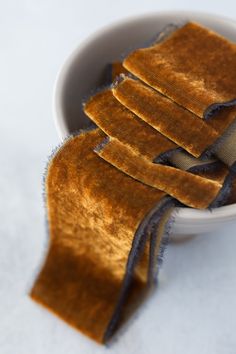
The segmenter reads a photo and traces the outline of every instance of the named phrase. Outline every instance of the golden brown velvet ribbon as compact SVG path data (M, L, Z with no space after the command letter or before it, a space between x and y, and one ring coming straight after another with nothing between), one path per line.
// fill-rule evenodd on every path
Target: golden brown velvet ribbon
M220 162L213 159L198 159L185 152L172 141L160 133L123 106L113 95L110 89L106 89L91 97L84 105L84 111L93 122L109 136L116 139L130 147L135 152L145 158L149 161L157 163L170 163L174 166L184 170L198 171L208 169L216 163L220 166Z
M199 157L206 151L208 146L214 144L216 140L222 135L210 126L210 122L198 118L195 114L178 105L173 101L139 81L124 76L114 87L112 91L115 97L127 108L168 138L183 148L195 157Z
M84 105L84 111L91 120L109 136L117 139L130 147L136 152L151 161L158 160L164 160L166 155L170 156L170 153L180 149L177 145L139 118L129 110L124 107L113 95L111 90L107 89L91 97Z
M87 132L81 132L78 136L72 137L64 143L49 163L46 179L47 208L50 236L48 253L44 264L31 292L31 297L48 308L70 324L98 342L103 342L108 340L117 326L127 316L127 312L132 304L142 296L153 271L150 263L156 248L159 249L163 232L158 232L159 228L164 229L173 203L164 198L164 193L134 180L104 161L93 152L93 148L104 139L104 134L97 129ZM155 247L150 248L146 242L154 240Z
M192 207L201 209L210 207L212 205L216 205L225 200L220 192L228 172L227 168L224 168L223 177L221 181L206 178L172 167L152 163L143 158L125 145L113 138L103 141L95 150L99 156L133 178L145 184L164 191L184 204Z
M111 94L110 90L104 90L90 99L85 106L85 111L92 121L111 137L116 138L120 141L128 145L143 156L155 162L169 163L174 166L187 171L196 172L205 171L211 169L215 170L217 164L219 170L224 169L220 162L213 158L205 158L203 159L195 158L179 147L175 143L164 136L140 119L129 110L125 110L123 105L120 105L118 100ZM128 71L123 66L122 62L115 62L108 65L109 77L108 84L113 85L115 80L120 80L119 77L122 74L128 74ZM168 26L165 30L165 32L173 31L173 26ZM222 155L223 162L227 153L221 149ZM155 158L150 153L150 149L155 151ZM218 118L213 121L217 124L220 118L218 114ZM232 164L229 160L228 166ZM119 115L121 119L116 119ZM142 148L140 150L140 144Z
M226 131L235 120L236 114L236 73L235 69L236 63L236 45L211 30L205 28L198 24L190 22L173 32L168 36L157 43L148 48L139 49L130 54L124 61L123 64L126 69L161 93L170 98L181 106L196 114L198 117L208 119L208 124L221 135L222 133ZM228 148L228 133L224 140L220 142L219 146L215 146L213 151L226 163L231 166L236 157L236 150L232 144ZM210 139L207 146L208 150L212 149L217 139L214 142ZM233 128L235 133L235 124ZM230 154L233 158L229 158Z
M83 131L78 135L69 138L57 151L49 163L45 181L46 203L50 236L47 257L31 291L31 297L36 301L46 307L75 328L100 343L107 342L112 336L115 330L128 319L139 303L145 298L151 285L155 283L158 266L161 262L163 257L163 251L167 243L174 201L170 199L162 192L137 181L116 169L95 154L93 150L96 145L101 144L105 136L99 129L88 131ZM231 198L232 203L235 199L235 191ZM220 176L212 175L218 181Z
M171 157L175 165L181 164L185 170L189 169L193 166L197 167L196 172L206 165L200 162L196 159L191 158L178 151L177 145L173 143L150 126L141 120L117 101L110 90L106 90L97 94L89 99L84 106L84 111L105 133L109 135L112 139L101 146L98 150L99 155L107 161L131 176L136 179L146 184L164 191L186 205L197 208L205 208L215 204L219 199L223 201L221 192L224 181L209 180L208 178L196 176L180 169L153 163L162 157L166 158ZM225 178L228 174L228 170L223 165L218 168L223 169ZM225 188L222 192L225 193Z
M177 43L182 49L184 37L188 44L188 32L196 35L192 40L201 37L206 39L213 38L212 46L207 45L207 53L221 43L222 51L227 50L233 63L235 47L220 37L204 29L194 24L190 24L173 34L174 41L157 49L148 48L144 56L141 50L134 53L125 62L125 66L150 85L161 91L168 88L165 93L171 100L138 81L126 78L111 90L104 91L91 98L85 106L85 111L100 128L84 131L67 139L50 160L45 180L46 204L50 236L47 257L31 291L31 297L49 309L74 327L98 342L103 343L108 341L121 324L128 319L134 308L147 294L148 289L155 283L158 267L161 262L170 229L172 211L177 201L166 194L170 194L183 203L199 208L208 207L219 196L220 190L226 198L228 191L224 190L228 169L222 164L217 165L217 169L201 170L197 168L194 173L186 172L205 163L188 155L182 150L178 150L178 144L195 156L200 156L204 149L217 140L234 119L234 106L218 111L218 117L222 114L223 123L215 117L209 122L199 118L207 112L205 107L214 104L216 99L231 99L235 83L229 81L230 87L223 90L220 95L216 81L211 85L212 76L207 77L206 85L196 80L196 98L190 97L180 103L177 88L172 95L168 82L161 88L162 80L151 82L153 71L149 77L143 67L146 59L149 66L150 52L157 59L151 68L161 67L160 63ZM169 73L169 77L176 85L181 77L178 65L182 63L178 58L164 67L159 76ZM194 87L193 82L189 85L186 79L193 78L196 73L204 74L200 63L195 72L190 70L185 73L182 83L187 93L190 87ZM181 166L182 170L152 162L170 151L169 162ZM233 140L234 129L221 146L222 160L226 158ZM236 184L234 179L233 188L228 203L236 202ZM188 120L189 130L182 130L184 117ZM118 63L114 71L114 77L122 69ZM134 86L137 90L136 100L132 101ZM157 128L154 117L158 112L159 118ZM210 97L206 98L204 89L210 91ZM180 140L180 131L187 134ZM172 77L174 67L178 75ZM183 60L185 52L180 50ZM197 140L203 133L204 139ZM145 108L145 115L140 113ZM230 159L234 162L231 154Z

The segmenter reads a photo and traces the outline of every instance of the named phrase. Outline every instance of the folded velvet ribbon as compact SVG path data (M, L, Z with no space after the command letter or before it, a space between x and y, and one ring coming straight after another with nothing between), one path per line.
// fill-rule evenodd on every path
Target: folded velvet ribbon
M96 155L92 150L104 141L105 134L99 129L78 132L80 134L71 137L55 152L49 163L45 180L46 204L50 236L47 257L31 291L31 297L87 336L100 343L105 343L111 339L115 331L128 320L135 309L146 297L157 279L157 273L163 259L163 254L167 244L172 220L171 216L176 202L161 191L139 182L120 171ZM236 183L234 183L234 193L228 201L235 202ZM212 174L217 181L224 176Z
M105 90L97 94L89 99L84 106L84 111L102 130L112 138L102 143L97 152L100 156L113 165L134 178L148 185L164 191L186 205L197 208L205 208L215 206L223 203L230 189L229 187L228 171L224 164L217 165L222 172L224 178L218 181L194 175L186 170L189 170L197 172L209 168L210 161L202 162L188 156L182 152L178 151L178 147L168 139L163 136L137 117L118 102L112 94L110 90ZM172 158L174 164L183 166L183 170L180 169L153 163L155 161L168 158ZM215 163L214 161L210 167L214 167Z
M104 90L90 99L88 103L84 105L84 111L94 123L110 136L115 138L133 148L137 153L141 153L143 157L151 159L156 163L168 163L183 170L187 170L192 172L209 171L210 168L214 170L218 166L218 170L223 170L224 168L220 162L213 158L205 158L203 159L195 158L174 143L142 120L130 111L125 109L123 105L121 106L109 90ZM115 62L107 66L108 77L107 84L112 86L115 81L123 74L129 74L121 62ZM165 28L165 35L176 28L176 26L170 25ZM158 42L162 37L160 32ZM156 154L154 159L152 153Z
M197 159L183 151L184 150L138 117L132 112L124 107L113 95L110 89L106 89L91 97L84 105L84 112L93 122L109 136L117 139L131 148L138 154L152 162L159 163L171 164L182 169L187 170L195 171L205 170L210 167L214 167L215 164L220 165L220 162L213 159Z
M59 149L49 163L45 182L46 194L46 203L50 235L48 254L31 292L31 297L52 311L67 322L93 339L99 342L105 342L110 338L117 327L127 319L133 306L141 300L148 289L147 285L155 284L157 261L161 262L170 224L170 213L174 205L174 201L164 193L134 180L109 164L95 154L92 149L104 139L104 135L99 129L88 131L82 131L79 135L69 138Z
M124 144L123 144L116 139L107 139L96 147L95 151L97 154L108 162L135 179L145 184L161 190L172 196L185 205L200 209L205 208L218 206L225 202L229 192L229 187L222 188L228 172L226 168L222 172L221 180L213 180L203 177L169 166L151 163L134 152Z
M225 133L223 139L219 139L204 126L204 130L209 138L206 146L202 145L208 152L213 151L223 161L229 166L233 166L236 159L236 149L233 143L236 136L236 124L234 124L236 115L236 45L218 34L198 24L189 22L184 26L161 38L158 42L147 48L137 49L124 60L123 64L126 69L155 89L188 110L192 112L197 116L205 119L212 128L221 135ZM191 148L189 142L186 142L185 147ZM200 151L197 151L195 156L199 156ZM200 123L198 128L203 129Z
M227 110L231 110L230 114L226 117L234 118L236 113L232 112L232 107L226 107L219 111L218 116L208 121L201 119L191 112L160 93L149 87L138 80L123 76L117 81L112 90L115 97L126 107L147 123L194 156L199 157L203 155L208 151L208 147L214 145L216 141L222 139L222 132L217 130L210 125L217 120L221 120L223 113ZM223 159L226 163L228 160ZM218 156L216 150L215 154Z
M230 184L232 177L227 167L218 161L196 159L217 143L216 155L230 166L234 165L234 151L229 155L234 135L234 82L229 74L219 85L221 75L226 75L227 67L218 73L216 63L208 74L203 70L210 57L209 52L222 63L225 53L229 53L228 68L233 69L235 46L221 37L195 24L188 24L167 38L161 37L155 46L134 52L125 61L125 67L153 88L146 86L140 81L126 77L119 81L113 88L100 92L89 100L84 107L85 113L100 127L81 131L76 135L69 137L54 154L49 162L45 180L46 205L50 236L47 256L31 291L31 297L52 311L74 327L98 342L103 343L110 340L115 331L128 319L136 307L156 282L157 274L169 236L174 207L180 203L199 208L236 202L236 183L234 178L230 195ZM203 54L207 56L199 62L194 72L189 64L181 76L182 64L191 54L188 50L192 46L200 50L204 40L207 44ZM123 70L119 62L112 67L112 79ZM217 44L224 54L217 56L215 52ZM178 84L183 85L185 99L178 89ZM176 57L165 61L172 51ZM204 77L203 82L197 80L200 74ZM153 81L158 68L160 75ZM191 44L189 33L193 35ZM189 45L184 51L184 43ZM151 56L156 59L151 64ZM161 82L166 79L166 86ZM198 47L194 46L199 39ZM214 74L218 75L214 82ZM229 89L225 86L228 81Z
M100 92L90 98L84 105L84 112L94 123L108 135L119 140L130 147L136 152L151 161L165 161L171 154L176 152L180 149L177 145L139 118L129 110L124 107L113 95L111 89L107 89Z

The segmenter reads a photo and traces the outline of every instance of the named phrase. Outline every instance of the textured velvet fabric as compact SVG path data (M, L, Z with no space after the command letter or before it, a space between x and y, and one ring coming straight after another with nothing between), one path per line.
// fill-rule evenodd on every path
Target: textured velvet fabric
M118 62L113 62L111 65L111 82L112 82L121 74L127 74L129 73L124 67L122 63L123 62L116 61Z
M209 126L207 122L199 118L189 111L178 105L168 98L139 81L124 76L123 79L118 82L112 90L115 97L127 108L168 138L173 141L194 156L197 157L201 156L209 146L213 144L221 136L216 130Z
M215 170L215 164L218 164L218 170L224 170L224 168L214 157L202 159L195 158L178 147L176 146L168 151L164 151L164 147L162 153L156 156L153 160L155 163L160 162L168 163L183 170L200 171L205 171L211 169ZM104 93L104 97L101 93L100 101L99 99L94 97L88 105L93 105L92 111L88 110L88 116L104 131L109 130L111 122L111 119L107 119L103 116L113 117L116 113L123 117L117 101L115 102L111 95ZM217 150L218 157L227 165L230 166L235 162L236 158L232 153L232 145L231 140L236 140L231 135L230 138L224 139L224 145ZM120 80L119 76L122 74L130 74L124 67L122 62L114 62L113 64L109 64L110 76L109 84L113 85L116 80ZM160 140L160 142L165 148L167 140L174 145L176 144L163 136L157 135L157 130L151 129L155 134L149 144L146 144L146 140L143 133L141 142L149 149L153 143L156 144L156 139ZM127 139L129 136L129 131L126 132L126 142L130 140L133 141L133 136L135 137L140 134L139 128L145 131L148 135L150 140L153 134L149 125L149 129L143 122L143 125L131 130L131 138ZM220 133L222 117L223 111L228 110L228 113L231 108L226 108L218 113L211 125ZM122 137L120 140L120 134L114 134L114 130L120 132L120 120L116 119L115 121L116 125L110 133L107 132L108 135L116 138L122 142ZM165 36L176 28L176 26L170 25L160 34L159 42L163 36ZM107 101L113 101L116 108L112 107L111 103ZM96 109L96 101L99 102L99 109ZM229 124L231 121L231 115L229 115ZM139 118L134 114L135 120ZM129 115L131 115L131 111L129 111ZM108 103L109 108L106 107ZM135 151L139 152L139 149ZM144 154L141 155L146 157Z
M153 164L152 161L164 156L173 160L175 166L179 164L182 166L186 165L186 169L196 167L196 171L200 171L200 169L210 165L213 161L201 162L178 151L177 146L150 126L141 120L117 101L110 90L104 90L89 99L84 106L85 113L107 134L114 139L106 145L103 149L99 149L99 153L104 159L134 178L146 184L164 191L186 205L197 208L207 208L219 193L222 186L222 180L216 189L215 181L210 181L204 178L199 178L191 174L169 166L162 166ZM229 171L223 166L218 168L224 170L225 178ZM206 182L204 193L203 186ZM203 193L206 199L202 198ZM121 156L121 160L117 159Z
M236 74L236 45L209 29L205 28L198 24L191 22L167 35L163 32L162 39L148 48L142 48L135 51L126 58L123 63L124 67L143 81L177 103L200 117L208 120L208 124L221 136L223 133L223 139L215 139L214 143L210 140L206 146L208 154L213 153L222 161L235 170L236 166L236 150L235 145L231 143L230 134L236 136L236 126L235 122L236 112L236 86L235 82Z
M180 146L197 158L218 140L234 120L235 111L234 102L219 111L217 103L235 100L235 46L222 38L196 24L188 24L154 47L135 51L125 61L126 68L155 89L149 87L136 80L126 78L118 83L113 89L104 91L91 98L85 106L85 112L104 132L99 129L83 131L67 140L56 152L49 163L45 181L46 203L50 236L47 255L30 294L33 299L46 307L75 328L100 343L108 341L116 330L129 316L146 294L150 285L155 283L158 267L161 262L171 220L170 216L176 201L172 196L189 206L203 209L223 202L229 192L227 180L228 170L223 164L213 163L214 169L193 170L194 164L190 156L184 156L183 170L152 162L172 151L172 163L177 165L183 151L175 158ZM119 62L112 66L112 78L123 71ZM235 202L236 184L234 179L232 191L226 203ZM220 150L223 158L229 153L232 143L228 138L228 146ZM210 117L215 119L203 120Z
M159 155L159 150L154 160L152 154L145 156L145 150L141 152L137 145L137 150L133 147L135 151L148 159L152 159L155 163L160 162L168 163L183 170L200 171L205 171L213 168L216 172L216 163L218 166L217 170L224 171L224 166L214 158L202 159L195 158L178 147L176 149L176 144L167 138L160 134L157 134L157 131L142 121L142 125L133 126L133 129L126 131L124 140L122 137L123 129L120 130L120 120L116 118L112 130L109 129L112 122L111 118L118 113L122 119L127 119L128 115L132 118L132 112L128 110L124 118L124 108L119 107L118 100L114 101L114 95L113 97L106 92L100 94L100 100L94 96L86 107L88 109L88 116L105 132L110 136L116 138L120 141L132 146L132 143L135 137L140 136L142 145L149 149L156 145L157 141L160 141L160 145L166 146L167 140L174 146L168 151L164 151L166 147L162 147L162 151ZM122 62L115 62L109 65L110 77L108 84L114 85L115 80L120 80L119 76L122 74L130 74L124 67ZM235 157L225 151L225 143L223 153L220 151L223 161L225 160L225 156L229 156L231 158L227 158L226 164L230 166ZM171 33L177 26L170 25L161 33L159 37L167 36L167 33ZM214 127L218 130L221 115L217 114L217 119L214 119ZM139 120L137 116L133 115L135 121ZM232 151L230 142L228 150ZM126 121L126 128L130 121L130 120ZM96 109L96 104L99 104L99 109ZM112 107L111 101L113 101L114 107ZM139 129L143 132L146 134L140 133ZM148 145L146 133L148 135ZM108 116L108 120L104 118Z
M31 297L71 325L96 341L103 343L110 339L115 329L126 320L130 313L146 293L148 283L156 279L156 273L157 267L162 258L163 244L162 239L167 227L173 202L165 197L165 193L136 181L129 177L101 159L92 151L97 144L101 144L106 135L97 129L70 138L55 154L49 164L45 182L46 202L50 235L48 252L42 268L31 291ZM218 182L224 180L224 174L219 175L213 174L213 178Z
M140 155L150 161L154 161L156 163L168 163L185 170L196 167L197 170L209 168L211 163L212 164L216 163L214 159L208 159L203 161L183 152L180 147L153 128L148 124L139 118L129 110L124 107L113 95L110 89L106 89L91 97L84 106L84 111L93 122L99 127L109 136L115 138L121 142L132 148L134 152Z
M197 115L202 118L213 113L217 103L233 102L236 98L236 45L215 32L196 23L190 22L173 32L167 38L148 48L142 48L137 50L132 53L125 59L123 64L126 69L165 95L169 97L182 106L185 107Z
M50 162L48 168L45 185L47 198L46 203L50 236L48 253L43 266L31 291L31 297L46 307L73 326L98 342L103 342L109 339L118 323L122 322L129 308L143 293L146 288L150 272L150 248L146 243L151 238L156 240L154 248L161 244L161 239L168 217L172 203L163 192L145 185L134 180L107 163L93 152L93 148L104 139L104 134L97 129L89 132L84 132L67 140L56 153ZM158 232L158 224L163 231Z
M107 89L91 97L84 106L84 111L92 121L108 135L117 139L132 148L136 152L151 161L156 160L162 156L163 158L168 153L179 148L176 144L161 134L156 130L139 118L129 110L124 107L113 95L110 89Z
M171 167L152 163L134 153L132 149L123 144L116 139L109 139L100 144L95 150L100 156L113 165L132 177L146 184L164 191L186 205L196 208L208 208L220 193L222 187L222 183L202 177ZM227 174L227 169L225 169L225 177Z

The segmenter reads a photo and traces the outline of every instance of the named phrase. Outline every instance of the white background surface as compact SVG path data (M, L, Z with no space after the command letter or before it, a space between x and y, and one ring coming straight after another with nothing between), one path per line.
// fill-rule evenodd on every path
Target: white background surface
M195 1L190 8L189 1L164 1L160 2L148 0L113 1L103 0L95 1L67 0L22 0L8 1L0 0L0 169L0 347L0 354L91 354L103 353L120 354L155 354L236 354L236 260L235 256L236 242L235 223L213 234L200 235L177 242L172 242L167 251L165 263L160 274L159 287L154 296L142 308L125 333L108 349L94 343L30 300L27 294L41 263L47 247L47 237L45 229L41 182L47 157L59 141L52 121L51 102L53 84L57 71L67 55L82 39L105 24L127 16L152 11L180 9L211 12L236 18L236 6L230 1Z

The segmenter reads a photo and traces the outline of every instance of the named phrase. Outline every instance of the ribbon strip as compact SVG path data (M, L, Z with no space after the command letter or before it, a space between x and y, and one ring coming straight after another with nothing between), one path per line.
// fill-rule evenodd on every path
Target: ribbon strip
M235 121L236 113L236 74L235 70L236 62L236 45L218 34L198 24L189 22L182 27L172 32L168 36L163 35L161 40L149 47L136 50L127 57L123 62L124 68L161 93L198 116L207 120L211 127L213 128L221 135L225 132L223 139L213 142L210 140L207 147L208 153L213 152L225 163L233 168L236 160L236 150L229 137L236 129L236 125L231 125ZM226 133L230 127L230 134Z
M46 203L50 236L48 254L31 291L31 297L49 309L70 324L99 343L107 342L118 328L129 318L136 305L148 294L148 289L156 283L158 269L161 264L171 225L173 208L179 204L168 193L187 205L203 208L222 204L229 192L228 169L221 164L209 163L217 168L208 170L205 162L195 159L178 147L180 136L176 137L185 117L195 116L187 120L191 134L187 137L183 136L182 145L195 156L200 156L204 150L204 141L197 142L195 132L199 138L201 132L208 144L206 151L212 145L217 156L228 161L228 166L234 163L234 155L230 154L235 132L233 123L235 111L234 103L235 81L226 71L234 68L235 46L211 32L193 24L189 24L155 46L160 46L157 51L149 48L150 53L155 54L152 67L162 69L160 75L173 74L173 67L178 74L167 77L173 84L173 95L169 83L162 87L162 81L159 76L153 85L152 75L147 75L150 85L163 92L178 104L163 96L160 100L167 109L166 121L161 115L158 132L135 115L140 116L137 97L133 108L128 107L134 114L117 101L109 90L99 94L85 106L86 113L105 131L98 129L82 131L77 136L71 136L55 153L49 163L45 180ZM205 39L213 37L211 46L207 41L205 54L213 53L213 65L205 79L203 70L205 57L199 61L195 71L192 61L186 62L187 71L181 75L179 69L190 52L183 50L184 40L195 48L201 50L201 40L196 44L196 38ZM137 64L135 70L145 82L144 61L140 50L134 53L125 64L127 68ZM113 88L114 95L121 101L119 89L124 82L141 85L142 95L146 89L151 90L157 95L161 94L134 80L126 79ZM167 155L171 163L181 166L183 170L153 162ZM170 55L169 62L163 61L164 55L179 48L174 60ZM171 108L168 112L168 104L175 110L177 127L172 127ZM226 61L228 68L224 67L220 74L215 70L217 65L224 66L225 53L229 54ZM234 179L233 189L227 203L235 201L236 184ZM227 133L216 147L215 142L223 132ZM215 51L217 44L224 55L216 56ZM183 93L176 87L179 81L184 88ZM151 104L145 108L147 113L153 113ZM199 82L199 73L203 74L204 80ZM218 75L215 81L211 81L213 73ZM207 121L199 118L213 118ZM178 115L177 108L183 112ZM171 37L173 41L172 48L170 44ZM95 102L98 97L103 98ZM198 119L198 126L194 124Z
M180 146L194 156L199 157L203 155L218 141L222 140L222 134L211 126L213 122L220 118L223 113L223 109L219 114L217 118L207 121L200 119L192 113L156 91L139 81L123 76L114 86L112 90L114 95L120 103L161 133ZM234 117L233 111L227 116ZM224 108L224 111L233 108ZM219 157L216 149L215 154ZM223 162L227 162L226 158Z
M98 155L122 171L135 179L155 188L162 190L184 204L196 208L205 208L218 205L218 201L222 202L224 199L221 192L222 187L222 183L202 177L168 166L164 166L159 164L155 164L148 161L135 153L125 145L115 139L108 138L99 145L97 146L95 150ZM227 174L227 169L225 169L225 177Z
M77 136L69 138L56 153L49 163L45 184L47 198L46 203L50 236L48 254L31 292L31 297L49 309L70 324L98 342L106 342L112 335L119 323L123 323L134 303L144 296L148 283L155 278L156 266L153 259L157 249L163 249L162 238L167 236L169 215L174 205L173 201L162 192L136 181L105 162L93 152L93 148L104 139L104 134L98 129L86 132L82 132Z

